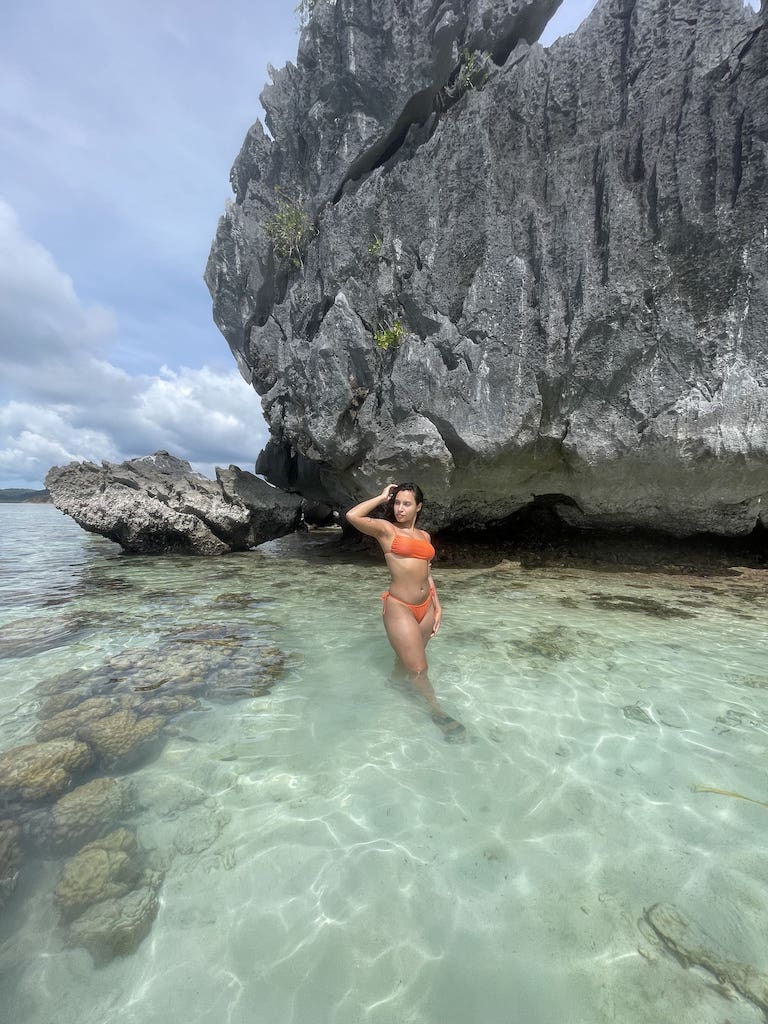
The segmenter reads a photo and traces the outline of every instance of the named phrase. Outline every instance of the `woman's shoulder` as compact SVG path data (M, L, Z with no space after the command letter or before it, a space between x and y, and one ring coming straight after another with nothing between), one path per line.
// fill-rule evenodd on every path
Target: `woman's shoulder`
M431 536L429 532L419 529L420 539L426 540L426 541L431 543Z
M393 535L394 527L387 520L365 516L357 520L353 523L355 529L364 534L376 538L381 544Z
M388 540L393 540L397 535L397 530L394 524L384 518L376 521L378 525L378 537L380 541L384 542Z

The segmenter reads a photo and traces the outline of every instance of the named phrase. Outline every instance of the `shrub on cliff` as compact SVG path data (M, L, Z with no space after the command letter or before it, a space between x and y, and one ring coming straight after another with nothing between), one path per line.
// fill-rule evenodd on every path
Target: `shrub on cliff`
M275 254L281 262L288 262L298 269L303 267L303 253L313 228L301 196L291 197L280 193L277 210L266 223L265 228L273 244Z

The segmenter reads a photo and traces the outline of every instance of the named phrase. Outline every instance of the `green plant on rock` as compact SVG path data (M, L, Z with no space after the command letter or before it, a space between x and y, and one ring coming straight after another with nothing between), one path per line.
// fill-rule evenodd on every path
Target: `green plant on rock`
M461 81L465 89L471 89L475 88L474 74L476 73L477 53L469 51L464 47L461 51L462 66L460 73Z
M400 343L407 333L402 323L397 319L391 321L380 323L374 333L374 341L379 348L385 350L395 347Z
M462 62L459 73L459 81L463 90L482 89L486 84L490 76L490 71L487 64L487 55L478 51L470 52L467 48L463 48L460 55Z
M279 198L276 212L270 217L265 226L266 231L273 244L275 254L280 261L290 264L297 268L304 268L303 256L308 240L314 231L301 196L291 197L278 191Z
M368 247L368 251L369 255L374 256L378 256L382 248L383 241L378 235L374 235L373 241L371 243Z

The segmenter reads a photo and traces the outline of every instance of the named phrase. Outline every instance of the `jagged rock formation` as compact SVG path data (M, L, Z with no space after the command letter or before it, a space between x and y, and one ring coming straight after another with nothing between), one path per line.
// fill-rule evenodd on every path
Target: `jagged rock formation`
M301 500L269 486L253 475L230 465L228 470L217 469L217 482L212 481L193 471L189 463L162 451L152 455L116 464L71 463L63 467L53 467L46 476L46 483L56 507L73 517L80 526L117 542L127 551L137 553L163 553L176 552L208 555L246 549L296 530L301 514Z
M768 35L765 18L735 0L601 0L580 30L546 50L534 44L557 0L380 0L317 0L294 66L275 74L263 97L271 140L258 123L250 130L232 171L235 199L220 222L206 273L217 320L245 377L260 391L272 438L257 466L272 482L317 500L341 505L393 478L417 478L428 492L433 526L496 523L536 501L548 500L566 522L591 526L652 528L683 535L708 530L726 534L748 533L762 518L762 497L768 493ZM292 249L279 233L293 227Z

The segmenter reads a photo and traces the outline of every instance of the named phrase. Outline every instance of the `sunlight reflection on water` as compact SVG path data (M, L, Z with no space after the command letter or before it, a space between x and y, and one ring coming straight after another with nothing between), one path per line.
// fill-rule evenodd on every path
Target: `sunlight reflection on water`
M682 969L647 932L642 912L657 902L671 903L705 929L722 957L768 969L762 937L766 908L762 849L768 809L727 793L766 801L765 599L755 580L719 580L566 570L434 568L445 611L444 626L429 652L432 678L445 705L469 730L465 746L448 745L417 704L388 680L392 658L380 622L384 567L319 548L319 537L298 536L222 560L127 558L47 507L4 506L0 560L0 752L33 741L47 707L70 699L144 701L185 695L195 707L163 705L164 727L144 759L107 770L106 759L83 778L111 774L133 786L133 802L118 822L134 831L158 882L158 909L136 951L96 969L84 948L68 948L52 895L72 849L46 844L52 827L37 805L18 810L25 834L19 882L0 919L0 1001L16 1024L54 1020L99 1024L118 1008L121 1022L167 1021L172 999L174 1017L190 1021L467 1024L633 1021L758 1021L756 1005L717 987L712 974Z

